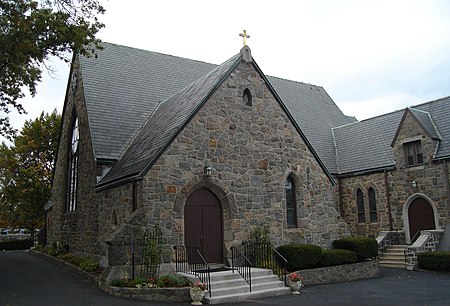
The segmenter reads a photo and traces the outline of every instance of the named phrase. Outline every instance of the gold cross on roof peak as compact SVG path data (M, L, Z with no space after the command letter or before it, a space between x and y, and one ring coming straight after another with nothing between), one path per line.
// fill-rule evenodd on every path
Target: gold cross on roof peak
M243 30L243 33L240 33L239 36L242 37L243 37L243 45L246 46L246 38L250 38L250 35L247 35L246 30Z

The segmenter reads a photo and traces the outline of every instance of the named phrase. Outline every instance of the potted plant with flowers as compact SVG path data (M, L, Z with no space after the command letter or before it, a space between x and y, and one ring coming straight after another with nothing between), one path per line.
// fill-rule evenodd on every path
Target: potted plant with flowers
M201 302L206 292L206 283L203 283L199 281L197 281L191 285L190 294L192 301L191 305L202 305L202 302Z
M302 285L302 281L303 277L299 274L294 272L295 273L291 273L288 277L289 283L289 287L290 287L292 292L291 293L295 295L300 294L300 289Z

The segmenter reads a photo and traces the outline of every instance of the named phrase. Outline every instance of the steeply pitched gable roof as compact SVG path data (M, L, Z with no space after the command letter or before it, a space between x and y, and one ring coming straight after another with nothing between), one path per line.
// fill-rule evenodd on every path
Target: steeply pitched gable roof
M450 158L450 120L450 97L448 97L411 107L406 110L401 110L351 124L339 127L333 129L337 155L338 165L338 169L340 174L359 172L392 167L395 165L391 145L392 141L395 137L398 128L405 112L410 111L422 126L427 133L433 138L440 139L438 148L435 159L444 158Z
M99 160L103 159L116 160L159 104L208 73L217 67L216 65L188 59L132 48L107 43L103 43L104 49L99 51L97 57L86 58L80 56L80 69L81 69L95 158ZM331 127L346 124L357 120L343 114L322 87L266 76L319 156L330 172L335 172L336 166L331 131Z
M100 185L121 179L132 177L136 177L146 172L152 164L172 141L181 129L206 101L209 97L235 67L241 58L239 53L226 62L188 86L172 97L162 103L141 129L112 170L105 176Z

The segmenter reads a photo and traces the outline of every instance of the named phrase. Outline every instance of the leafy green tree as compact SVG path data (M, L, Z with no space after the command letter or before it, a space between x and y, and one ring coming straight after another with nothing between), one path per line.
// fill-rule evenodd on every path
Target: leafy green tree
M98 0L0 0L0 135L7 137L11 140L16 132L9 122L8 113L13 109L17 110L20 114L25 113L25 108L17 101L25 96L24 90L28 90L33 97L36 93L36 87L41 78L43 68L52 69L44 64L51 55L68 62L70 52L80 53L87 56L91 55L96 48L100 47L100 41L94 36L105 25L98 21L97 16L105 11Z
M14 144L9 147L3 142L0 147L0 220L7 221L10 226L25 227L32 229L39 227L44 223L44 207L51 196L51 183L54 164L56 156L61 117L55 110L50 114L42 114L35 120L26 121L19 136L14 138Z

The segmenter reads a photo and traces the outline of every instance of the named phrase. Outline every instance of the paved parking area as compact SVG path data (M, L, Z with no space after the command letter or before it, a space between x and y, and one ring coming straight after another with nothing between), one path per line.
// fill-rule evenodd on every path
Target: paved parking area
M88 306L163 305L189 305L189 303L180 304L172 303L156 303L124 299L113 297L101 291L79 274L39 256L22 251L0 251L0 306ZM225 305L249 306L266 305L410 305L450 305L450 273L440 273L416 271L412 272L400 269L392 269L382 268L380 277L372 279L350 282L304 287L301 294L297 296L288 296L251 301L235 304L222 304Z

